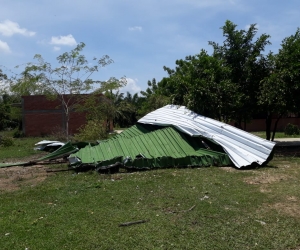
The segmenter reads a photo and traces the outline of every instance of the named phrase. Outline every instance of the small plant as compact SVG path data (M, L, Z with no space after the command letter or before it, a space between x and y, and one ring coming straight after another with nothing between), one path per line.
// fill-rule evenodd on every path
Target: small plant
M288 124L287 125L284 130L284 134L287 135L298 135L300 134L300 130L298 126L296 125L294 125L290 123Z
M5 147L9 147L14 145L14 142L12 138L10 137L4 136L0 136L0 146Z
M68 136L66 132L66 131L59 127L55 127L52 132L51 134L51 138L55 139L53 140L62 141L68 141Z
M102 139L107 139L108 135L106 132L104 124L105 123L101 120L89 120L86 125L82 126L79 130L79 133L74 136L74 139L77 141L92 141Z
M15 130L14 130L13 134L13 138L21 138L25 137L24 133L22 133L24 132L18 129L17 129Z

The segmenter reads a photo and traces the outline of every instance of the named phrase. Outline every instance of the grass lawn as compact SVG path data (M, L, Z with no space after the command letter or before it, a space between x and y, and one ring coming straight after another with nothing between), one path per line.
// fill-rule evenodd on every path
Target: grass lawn
M0 183L11 180L6 186L0 186L0 249L162 249L300 249L300 198L299 185L300 173L299 169L300 157L285 157L278 155L265 167L249 170L237 170L231 167L185 168L162 169L140 172L100 175L92 171L83 173L66 172L46 173L45 168L66 168L66 165L52 166L35 166L28 168L19 167L0 169ZM120 223L139 221L144 219L144 223L121 227Z
M276 132L275 135L275 139L278 138L300 138L300 135L287 135L283 133L285 132ZM260 137L265 139L266 138L266 134L265 131L262 131L258 132L250 132L253 134ZM271 135L272 137L272 134Z
M0 162L12 162L23 161L29 157L33 157L36 156L36 158L44 154L43 152L34 150L35 145L34 144L40 141L46 139L44 138L37 137L19 138L12 138L12 131L0 131L0 136L4 136L9 137L13 140L13 146L7 147L1 147L0 145Z

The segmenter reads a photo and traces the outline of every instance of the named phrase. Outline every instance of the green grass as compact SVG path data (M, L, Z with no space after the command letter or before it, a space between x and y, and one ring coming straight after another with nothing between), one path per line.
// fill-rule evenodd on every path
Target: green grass
M34 187L19 182L21 187L20 191L0 193L0 249L167 249L294 249L300 246L300 217L296 210L292 213L280 209L280 204L299 209L299 184L300 172L298 166L300 162L298 158L275 158L268 167L253 170L241 171L215 167L204 168L166 169L110 175L99 175L94 172L76 174L71 172L60 172L49 177L45 181ZM146 223L119 228L120 223L147 219Z
M21 138L12 138L12 132L10 131L2 132L1 130L0 135L7 136L11 137L13 140L13 146L7 147L0 146L0 162L4 162L20 160L24 161L24 158L43 154L42 152L34 150L35 145L34 144L46 138L35 137Z
M300 138L300 135L287 135L283 133L285 132L276 132L275 135L275 139L278 138ZM266 132L264 131L261 131L257 132L250 132L253 134L260 137L265 139L266 137ZM272 137L272 134L271 135Z
M296 157L275 157L265 168L241 171L230 168L220 168L216 167L202 168L161 169L149 171L108 175L100 175L92 171L78 174L71 172L58 172L49 176L45 181L39 182L37 177L33 174L32 179L37 181L36 186L17 175L13 182L21 188L16 191L0 191L0 249L161 249L298 249L300 245L300 202L299 185L300 173L299 169L300 159ZM21 160L25 157L31 157L40 153L33 150L34 144L43 138L15 139L15 146L0 149L0 161ZM119 227L120 223L144 220L148 222L125 227ZM53 168L66 168L66 165L49 165ZM6 178L6 172L1 172L0 182Z

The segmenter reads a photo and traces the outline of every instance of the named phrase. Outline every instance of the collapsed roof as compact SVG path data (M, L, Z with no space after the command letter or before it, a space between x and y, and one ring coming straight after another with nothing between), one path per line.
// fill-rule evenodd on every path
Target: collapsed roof
M140 123L157 125L162 126L173 126L179 130L193 137L205 137L215 142L221 146L228 155L236 167L239 168L255 164L262 165L271 159L275 143L261 138L232 126L198 114L190 110L183 106L171 105L167 105L150 113L145 116L138 121Z
M123 168L148 169L160 167L183 166L212 166L210 165L222 166L231 164L229 157L223 152L214 151L206 148L206 143L204 144L201 139L190 137L171 127L146 126L142 124L138 124L133 126L114 138L101 142L95 146L87 146L69 157L70 164L75 166L86 165L92 165L97 168L106 167L117 163L122 164Z
M124 131L120 134L95 146L88 145L69 157L70 164L75 167L87 165L92 165L99 168L103 168L118 163L125 167L138 169L177 166L200 166L221 165L221 166L233 164L238 168L244 167L255 164L262 165L271 159L273 150L275 143L265 140L229 125L197 114L183 106L167 105L148 114L139 120L138 124Z

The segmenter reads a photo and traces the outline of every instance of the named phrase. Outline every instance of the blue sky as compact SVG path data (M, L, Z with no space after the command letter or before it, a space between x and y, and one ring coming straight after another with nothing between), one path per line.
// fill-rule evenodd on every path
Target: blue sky
M183 59L188 55L194 55L204 49L211 53L211 48L207 41L224 42L221 29L227 19L238 25L238 29L246 29L251 24L257 24L258 30L258 35L264 33L271 35L271 45L266 48L266 53L270 51L277 52L283 39L295 33L300 24L300 0L283 1L279 0L148 0L87 0L83 1L75 0L34 0L2 0L0 10L0 64L3 70L9 69L17 73L16 65L21 65L33 61L34 54L41 54L45 60L55 65L57 56L72 49L80 42L86 43L84 53L91 62L93 57L109 55L115 62L100 71L92 77L98 80L106 80L113 76L119 78L126 75L128 85L121 91L135 93L146 89L148 80L154 78L158 81L167 76L162 66L174 68L176 59Z

